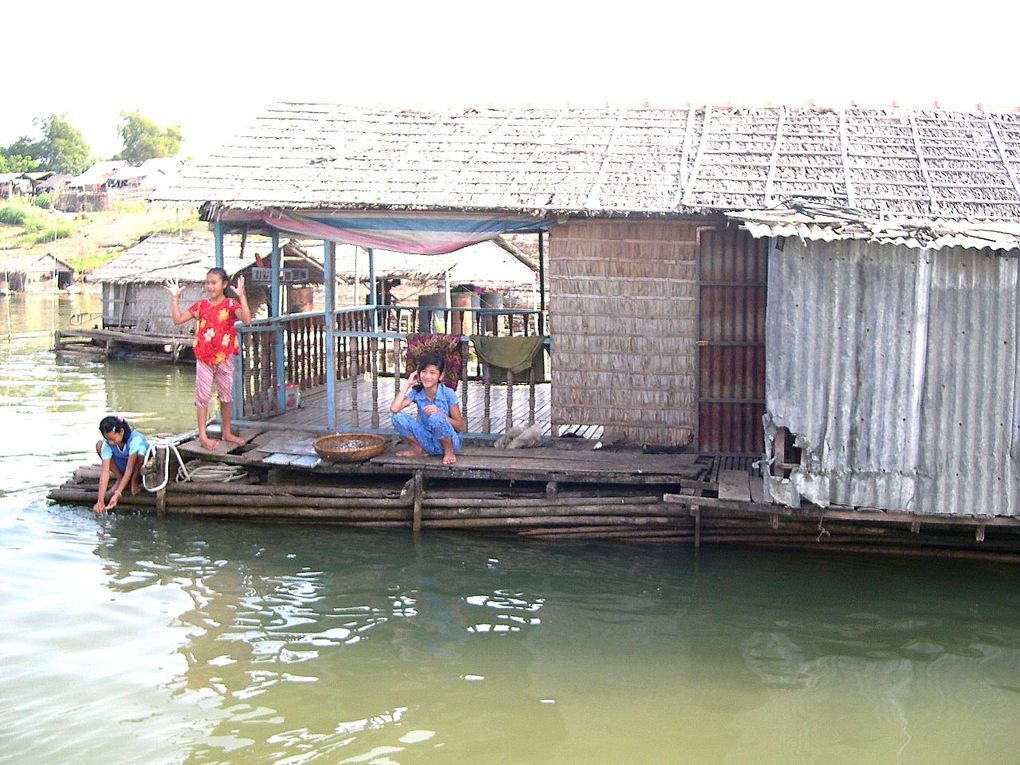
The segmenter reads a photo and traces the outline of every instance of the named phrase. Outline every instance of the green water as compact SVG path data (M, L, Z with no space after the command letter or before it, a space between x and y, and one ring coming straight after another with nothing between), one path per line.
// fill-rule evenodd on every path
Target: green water
M55 359L42 337L0 345L0 491L0 762L23 763L716 763L1015 763L1020 755L1020 569L1003 565L707 549L696 555L685 545L576 544L507 540L479 535L356 532L328 527L151 519L138 515L96 517L85 507L49 506L43 495L90 455L99 418L109 410L123 412L147 433L191 428L193 372L164 365ZM62 323L95 300L16 296L9 301L15 332Z

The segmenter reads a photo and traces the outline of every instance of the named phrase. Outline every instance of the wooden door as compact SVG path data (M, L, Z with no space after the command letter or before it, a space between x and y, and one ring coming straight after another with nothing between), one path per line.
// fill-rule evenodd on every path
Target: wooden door
M699 370L698 437L699 450L706 452L761 454L764 450L762 417L765 409L765 329L767 285L768 239L753 239L746 231L730 227L701 229L698 241L699 306L698 311L698 360Z

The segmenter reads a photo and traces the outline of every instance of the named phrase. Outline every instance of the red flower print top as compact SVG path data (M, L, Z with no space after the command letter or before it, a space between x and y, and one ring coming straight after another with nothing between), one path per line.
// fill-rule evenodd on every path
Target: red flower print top
M204 299L191 306L188 310L197 320L194 343L194 352L197 359L209 365L216 365L226 360L228 356L238 354L238 343L235 330L235 323L240 304L237 300L226 297L214 306Z

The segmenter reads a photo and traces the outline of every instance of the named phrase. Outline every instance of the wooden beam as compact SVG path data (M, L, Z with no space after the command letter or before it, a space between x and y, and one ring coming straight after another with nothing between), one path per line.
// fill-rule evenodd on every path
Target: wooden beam
M680 165L677 180L677 189L671 205L671 210L676 211L679 207L683 198L687 180L685 176L689 157L690 147L693 131L693 127L696 111L694 106L690 105L688 109L685 131L681 152Z
M771 155L768 173L766 179L764 193L764 204L768 207L772 206L774 202L772 194L777 161L783 137L783 131L787 116L786 108L783 106L780 111L773 149Z
M921 172L925 182L929 199L931 213L935 215L940 215L941 211L932 184L927 163L924 157L913 111L908 112L908 118L917 157Z
M850 207L856 207L856 198L853 183L850 176L849 151L849 136L847 126L847 120L846 109L841 109L839 119L840 153L848 205Z
M690 206L701 163L706 150L705 148L710 139L710 131L712 114L712 110L711 106L706 106L702 130L698 145L698 151L696 155L694 163L688 176L683 195L683 202L684 206Z

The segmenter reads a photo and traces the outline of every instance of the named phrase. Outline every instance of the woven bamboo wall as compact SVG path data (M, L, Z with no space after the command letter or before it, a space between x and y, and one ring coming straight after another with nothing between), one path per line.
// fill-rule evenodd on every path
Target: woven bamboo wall
M169 296L162 284L146 282L116 283L103 283L103 302L104 326L108 328L130 328L146 334L170 336L190 336L193 332L193 323L173 325ZM267 313L268 291L264 286L249 284L245 289L253 316ZM204 282L183 282L184 291L180 303L182 310L205 297ZM127 297L121 313L121 306L125 288Z
M603 425L605 438L627 443L684 446L692 445L696 428L697 400L697 230L706 226L702 221L575 221L555 227L550 234L549 279L549 308L551 329L554 337L552 373L552 420L555 425Z

